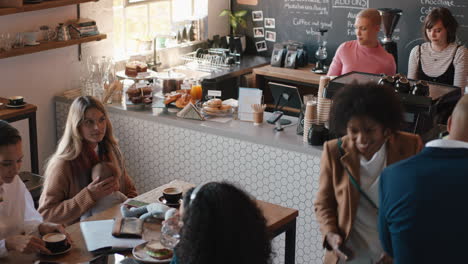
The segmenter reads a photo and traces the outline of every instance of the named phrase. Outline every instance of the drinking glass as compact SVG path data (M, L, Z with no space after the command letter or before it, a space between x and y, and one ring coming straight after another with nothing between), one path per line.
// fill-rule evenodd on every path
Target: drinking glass
M180 218L178 214L176 214L167 220L162 222L164 223L163 224L161 230L161 239L160 241L162 245L170 249L173 249L178 243L180 239L180 228L181 230Z

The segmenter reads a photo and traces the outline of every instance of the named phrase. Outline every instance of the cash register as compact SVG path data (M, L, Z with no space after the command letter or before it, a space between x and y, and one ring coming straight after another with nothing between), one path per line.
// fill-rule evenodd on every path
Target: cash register
M461 89L457 87L431 82L427 82L429 87L429 96L419 96L406 93L398 93L404 108L404 123L403 130L418 134L426 141L434 138L440 133L438 124L435 121L435 117L439 115L448 109L452 109L461 97ZM381 79L382 75L357 72L351 72L337 77L330 81L327 88L324 93L324 97L332 99L334 94L342 87L353 82L362 83L374 82L378 83ZM417 80L409 80L410 85L414 85Z

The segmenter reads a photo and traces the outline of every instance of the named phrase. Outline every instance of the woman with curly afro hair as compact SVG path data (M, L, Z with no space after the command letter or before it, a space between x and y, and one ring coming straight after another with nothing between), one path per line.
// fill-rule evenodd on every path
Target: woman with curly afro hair
M265 218L253 199L243 191L231 184L223 182L210 182L190 190L185 194L181 211L183 224L180 236L180 241L175 249L175 256L171 263L184 264L252 264L266 264L271 263L271 240L266 228L266 222Z
M326 142L322 153L319 188L314 205L316 215L323 237L323 244L326 249L325 264L334 263L391 263L391 258L385 254L380 245L377 226L379 181L382 170L389 165L418 153L422 147L422 142L418 135L398 131L402 122L402 108L398 96L391 87L381 86L374 83L361 84L353 83L342 88L334 97L329 119L332 130L338 135L344 135L343 137Z

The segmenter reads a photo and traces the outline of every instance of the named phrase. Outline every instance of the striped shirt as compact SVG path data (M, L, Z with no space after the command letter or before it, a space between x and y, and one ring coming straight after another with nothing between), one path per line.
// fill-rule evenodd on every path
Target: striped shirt
M421 44L421 51L422 55L421 59L422 69L427 76L433 77L437 77L445 73L452 62L452 60L455 68L454 81L453 85L463 88L466 86L468 75L468 50L462 46L456 50L458 45L454 43L449 44L443 51L437 51L433 50L429 42ZM412 50L409 57L408 74L408 78L413 79L417 79L417 74L419 59L419 46L415 46Z

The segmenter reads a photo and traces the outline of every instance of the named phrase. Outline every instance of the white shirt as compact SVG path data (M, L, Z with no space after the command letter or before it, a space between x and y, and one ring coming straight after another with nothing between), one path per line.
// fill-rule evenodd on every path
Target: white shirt
M37 211L34 207L34 204L31 195L22 181L19 176L16 176L10 184L5 183L0 186L1 191L0 192L3 197L3 201L0 202L0 257L6 256L8 253L5 244L5 238L14 235L18 235L23 233L27 234L31 234L38 231L38 226L43 220L42 216Z
M354 258L346 262L340 261L339 263L353 264L368 263L375 263L383 252L379 239L378 226L378 214L374 207L361 195L355 219L346 245L354 254ZM360 158L360 187L374 203L378 206L378 196L380 175L386 165L386 143L384 143L378 151L373 156L370 160L366 160L362 155ZM355 188L353 184L350 188Z
M436 139L426 143L426 147L430 147L447 148L468 148L468 142L461 141L457 140L445 139Z

